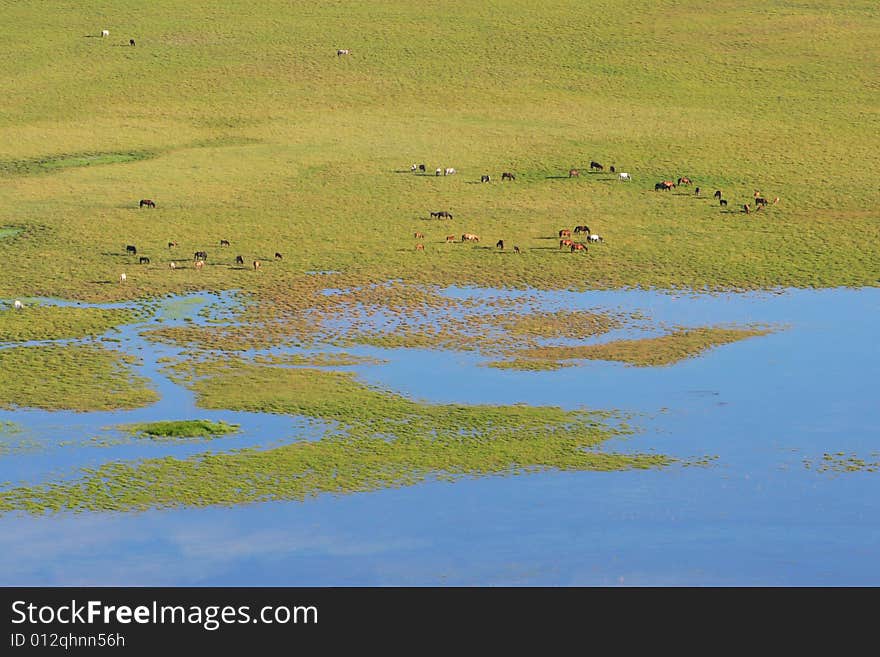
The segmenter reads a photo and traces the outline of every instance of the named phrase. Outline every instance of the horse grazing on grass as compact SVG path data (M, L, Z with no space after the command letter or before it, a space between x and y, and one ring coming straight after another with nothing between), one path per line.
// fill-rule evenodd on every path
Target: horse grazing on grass
M589 235L591 231L589 227L584 225L579 225L574 228L574 234L585 233Z
M593 170L603 171L604 169L603 165L597 162L591 160L590 165L590 169Z
M503 181L507 179L512 181L516 179L514 175L514 174L507 172L503 172L501 178L502 182Z
M148 207L155 208L156 206L155 202L149 199L142 199L139 203L139 207L144 207L144 206Z
M499 250L504 250L504 242L503 240L499 240L496 244L496 248L501 249Z
M570 252L575 253L573 252L580 251L587 252L587 246L581 243L573 243L570 247Z
M579 177L579 170L575 169L570 169L569 172L569 178L575 177Z
M571 238L571 230L567 229L562 229L558 231L558 237L560 238L567 237Z
M244 261L243 256L239 255L236 258L236 264L244 265Z
M135 246L133 245L127 245L126 248L126 253L129 254L135 255L137 254L137 250Z

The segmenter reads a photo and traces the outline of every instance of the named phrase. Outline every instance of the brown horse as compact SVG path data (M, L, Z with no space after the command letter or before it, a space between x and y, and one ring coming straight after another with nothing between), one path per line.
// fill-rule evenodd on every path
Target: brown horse
M519 254L520 254L520 249L518 246L514 246L514 253Z
M574 242L570 239L561 239L559 243L559 247L560 249L571 246Z
M688 185L692 184L692 180L690 178L686 177L680 177L678 180L678 185Z
M220 246L222 247L226 246L226 247L230 246L230 242L228 240L222 239L220 241Z
M478 235L466 233L462 235L461 240L462 242L469 241L479 242L479 237L477 236Z
M139 203L139 207L143 207L145 206L153 208L157 207L156 206L155 202L149 199L142 199Z
M420 251L424 251L424 245L420 243L419 243L415 245L415 250Z
M514 174L507 172L503 172L501 178L502 182L503 181L507 179L512 181L516 179L514 175Z
M575 177L579 177L579 170L575 169L570 169L569 174L569 178Z
M581 243L572 243L570 247L570 251L573 253L577 251L582 251L587 252L587 246Z
M417 239L424 239L424 234L420 232L415 232L414 234L414 238Z
M257 270L261 268L261 262L257 260L253 261L253 266L254 270Z
M455 241L455 235L447 235L446 238L446 242L449 243L454 243Z
M571 230L567 229L560 229L558 233L559 238L563 238L566 237L570 238L571 236Z

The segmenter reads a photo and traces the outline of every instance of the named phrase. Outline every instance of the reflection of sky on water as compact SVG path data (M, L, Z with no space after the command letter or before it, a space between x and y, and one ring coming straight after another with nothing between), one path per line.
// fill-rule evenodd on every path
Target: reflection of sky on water
M711 350L700 358L663 368L636 368L598 362L551 372L519 372L483 367L477 354L360 348L348 351L389 359L388 365L354 367L363 379L433 402L558 404L634 411L641 434L609 443L609 449L659 452L680 456L719 455L716 466L615 473L548 473L439 482L366 494L322 497L302 503L269 503L237 507L35 518L11 515L0 518L0 584L233 584L237 585L454 584L879 584L880 478L874 473L818 474L803 467L803 460L838 451L864 456L880 450L880 400L872 379L880 369L880 289L678 297L645 291L546 293L546 308L603 308L642 312L658 321L691 326L756 322L788 327L784 331ZM292 419L255 415L236 419L254 440L298 436ZM183 417L221 417L193 407L191 396L175 401L163 397L162 420L178 405ZM76 433L98 414L43 414ZM42 421L17 411L0 415L27 427ZM146 408L105 422L141 421ZM112 450L65 450L105 459ZM25 454L2 457L0 463L32 457Z

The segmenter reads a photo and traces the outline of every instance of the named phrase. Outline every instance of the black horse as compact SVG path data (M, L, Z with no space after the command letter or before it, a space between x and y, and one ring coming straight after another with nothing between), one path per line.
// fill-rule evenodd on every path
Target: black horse
M599 171L603 171L604 169L603 165L597 162L591 160L590 165L590 169L592 170L594 169Z
M137 250L135 246L131 245L127 245L126 248L126 253L135 255L137 254Z
M236 264L240 264L243 265L244 263L243 257L240 255L239 254L236 258Z

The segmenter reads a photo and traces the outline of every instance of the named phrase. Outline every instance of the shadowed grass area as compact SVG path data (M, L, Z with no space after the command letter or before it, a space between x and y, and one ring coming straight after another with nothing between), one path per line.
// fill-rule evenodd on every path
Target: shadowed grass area
M0 239L4 239L14 237L24 231L24 229L20 227L10 226L0 226Z
M169 457L135 462L117 462L82 471L78 479L0 491L0 511L25 511L33 513L67 510L116 511L187 505L196 506L236 504L269 500L300 500L326 493L342 494L413 485L432 477L447 478L521 473L548 469L605 471L663 467L673 460L661 455L603 453L593 450L608 438L632 432L626 427L612 427L602 421L612 414L562 410L554 407L429 405L359 384L347 373L287 369L236 363L232 367L208 364L199 369L210 375L194 384L202 406L297 414L334 422L335 426L318 442L300 442L264 451L249 449L220 454L205 454L182 460Z
M214 422L207 420L184 420L182 421L161 421L148 423L121 425L119 428L135 436L146 437L156 440L172 440L194 438L214 438L239 431L239 425L233 425L223 422Z
M134 408L144 406L157 401L158 395L147 386L148 380L133 374L129 367L134 358L117 352L90 345L76 345L58 346L43 346L15 347L0 350L0 388L3 392L0 402L0 408L31 407L53 410L71 410L84 411Z
M529 359L534 359L538 362L581 359L616 361L640 367L653 367L670 365L699 355L710 348L735 342L752 337L770 334L771 329L747 328L728 328L708 327L706 328L680 329L666 335L657 337L632 340L621 340L595 345L538 347L519 352L522 360L513 362L527 363Z
M46 173L66 168L94 166L130 162L147 159L157 155L148 151L135 151L133 152L116 152L64 154L18 160L0 160L0 176L34 175L40 173Z
M31 340L47 340L99 335L118 325L133 322L140 318L140 314L130 310L51 306L47 305L35 306L27 305L19 311L11 308L0 309L0 342L19 342Z

